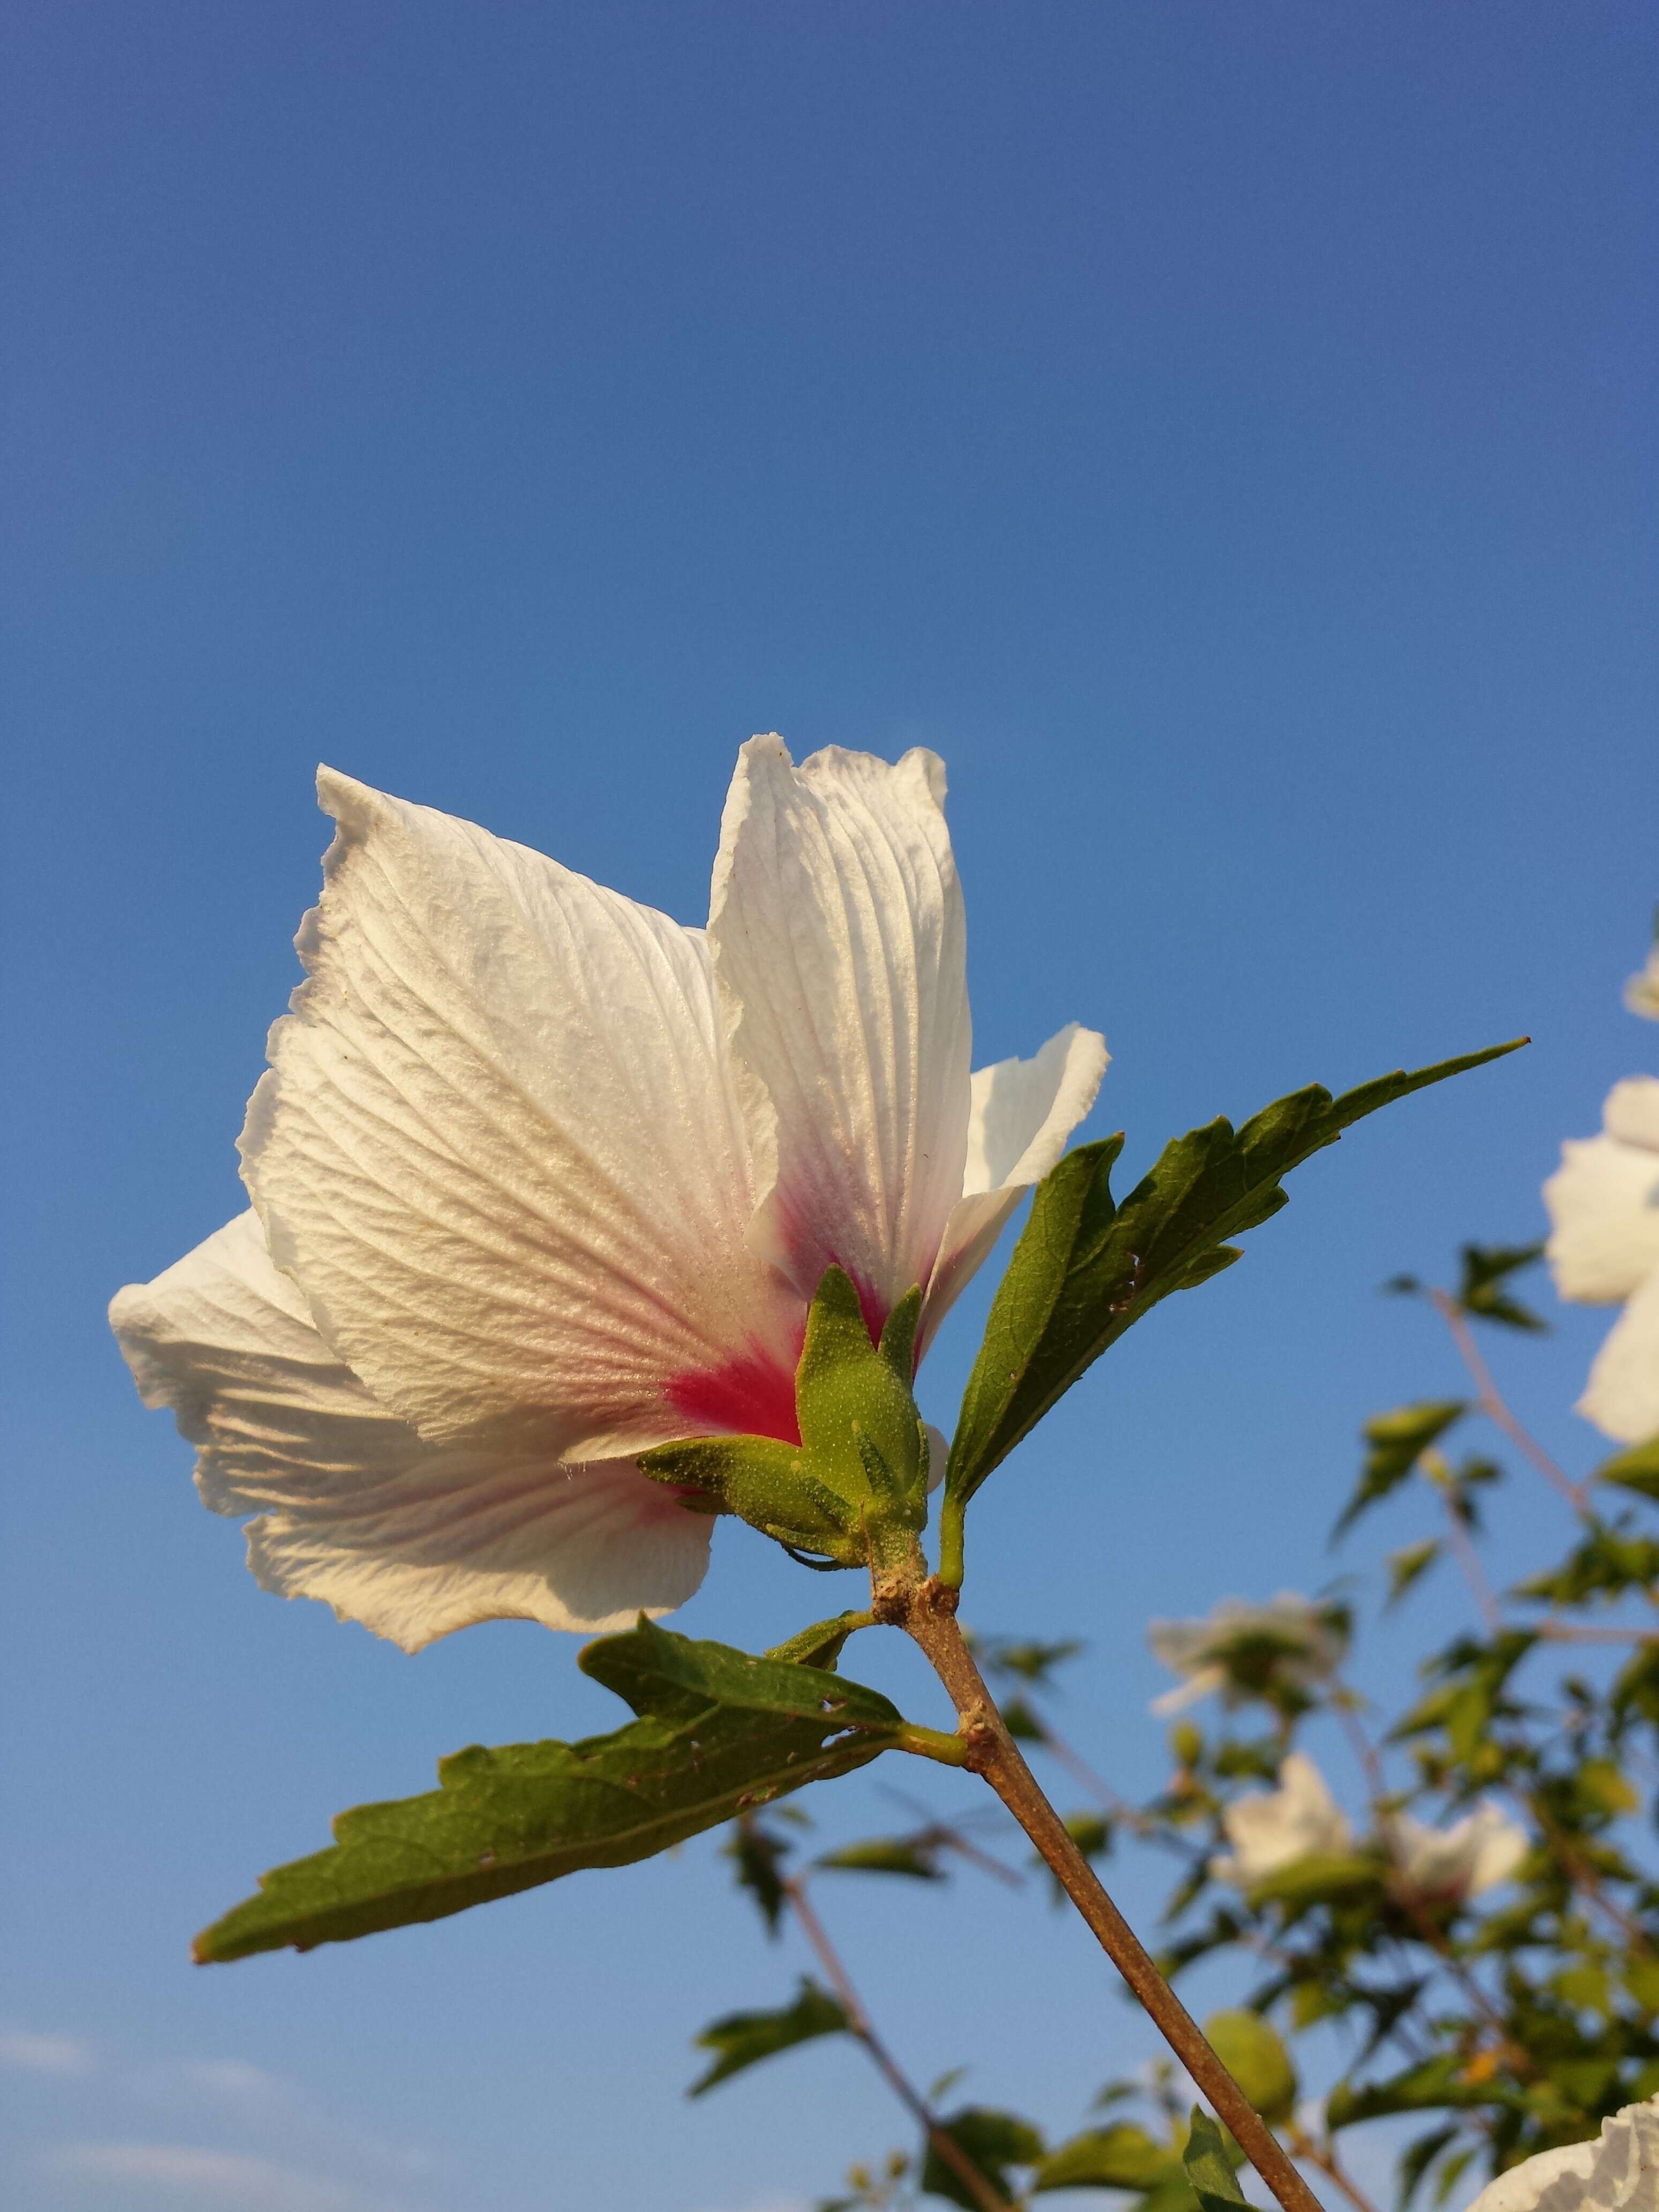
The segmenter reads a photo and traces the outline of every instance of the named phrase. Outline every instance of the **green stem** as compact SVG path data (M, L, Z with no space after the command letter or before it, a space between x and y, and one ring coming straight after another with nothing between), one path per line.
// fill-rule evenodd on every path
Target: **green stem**
M936 1579L942 1586L959 1591L964 1576L965 1501L947 1489L941 1508L939 1530L940 1560Z

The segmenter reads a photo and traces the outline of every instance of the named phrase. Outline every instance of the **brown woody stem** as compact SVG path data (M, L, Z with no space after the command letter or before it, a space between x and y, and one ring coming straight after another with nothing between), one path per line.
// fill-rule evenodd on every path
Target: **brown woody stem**
M1025 1832L1190 2076L1244 2152L1285 2212L1321 2212L1318 2200L1261 2117L1256 2112L1117 1908L1043 1792L1005 1725L954 1620L958 1592L933 1576L923 1580L908 1572L875 1580L876 1618L902 1627L919 1644L952 1699L966 1751L965 1765L983 1777Z

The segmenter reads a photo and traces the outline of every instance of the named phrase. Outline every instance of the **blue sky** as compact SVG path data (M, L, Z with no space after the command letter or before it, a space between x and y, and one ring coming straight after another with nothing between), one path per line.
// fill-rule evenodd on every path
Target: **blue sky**
M326 841L309 788L317 760L478 821L696 921L734 749L751 731L947 757L981 1060L1089 1020L1115 1053L1092 1130L1126 1127L1131 1170L1191 1122L1530 1030L1528 1053L1398 1109L1310 1166L1239 1268L1136 1331L981 1496L969 1540L973 1620L1086 1636L1068 1717L1097 1761L1132 1790L1161 1775L1146 1618L1319 1581L1365 1413L1456 1383L1425 1316L1375 1295L1398 1268L1437 1269L1457 1239L1536 1234L1539 1182L1618 1075L1659 1064L1659 1035L1619 1008L1659 892L1655 573L1655 21L1639 5L944 4L183 6L22 3L0 28L3 694L8 729L9 1299L5 2090L14 2201L51 2212L750 2211L800 2204L903 2130L851 2050L794 2058L688 2106L691 2034L717 2011L784 1998L804 1959L765 1950L708 1843L418 1932L204 1973L186 1963L189 1933L354 1800L422 1788L444 1750L610 1724L568 1643L516 1624L471 1632L415 1660L252 1584L235 1530L200 1511L171 1425L141 1411L102 1322L113 1288L154 1273L240 1206L232 1147ZM971 2091L1069 2127L1099 2081L1152 2048L1083 1937L1036 1898L866 1890L825 1901L917 2075L972 2059ZM739 1642L775 1641L823 1599L757 1538L726 1529L684 1627ZM1595 1441L1568 1412L1603 1321L1576 1312L1507 1370L1540 1431L1582 1467ZM927 1410L949 1422L984 1300L966 1301L927 1373ZM866 1832L896 1816L866 1780L818 1807L827 1835ZM934 1711L908 1656L867 1638L855 1668ZM1520 1505L1501 1540L1519 1558L1554 1524Z

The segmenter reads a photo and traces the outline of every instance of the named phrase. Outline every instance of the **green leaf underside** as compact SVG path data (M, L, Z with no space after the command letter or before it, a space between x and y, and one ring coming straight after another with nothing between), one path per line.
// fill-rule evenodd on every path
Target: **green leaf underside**
M196 1939L198 1962L222 1962L289 1946L301 1950L442 1917L590 1868L630 1864L808 1783L854 1771L890 1747L903 1722L881 1695L825 1671L675 1636L643 1620L635 1630L589 1644L578 1663L625 1698L640 1717L611 1734L576 1741L467 1748L440 1762L440 1789L418 1797L355 1808L336 1819L334 1847L266 1874L258 1891Z
M1109 1174L1121 1148L1121 1136L1078 1147L1037 1186L1030 1218L994 1299L985 1335L964 1395L947 1474L949 1494L963 1502L1095 1360L1166 1295L1205 1281L1241 1255L1226 1240L1260 1224L1286 1204L1281 1177L1362 1118L1403 1097L1517 1049L1518 1040L1418 1070L1388 1074L1334 1098L1322 1085L1309 1086L1269 1105L1237 1130L1222 1118L1171 1142L1143 1181L1117 1206L1109 1190Z
M848 2032L850 2022L842 2004L809 1978L802 1977L796 2002L790 2007L772 2011L736 2013L717 2020L696 2038L696 2046L717 2053L713 2063L686 2093L694 2098L750 2066L805 2042L830 2034Z

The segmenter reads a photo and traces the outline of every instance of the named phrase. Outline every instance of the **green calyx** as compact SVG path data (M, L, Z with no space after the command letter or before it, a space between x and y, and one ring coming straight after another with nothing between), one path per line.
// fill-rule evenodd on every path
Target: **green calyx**
M815 1564L887 1568L908 1559L927 1517L927 1443L910 1388L922 1291L915 1287L892 1310L878 1346L872 1342L854 1285L842 1268L831 1267L822 1279L811 1304L794 1387L800 1446L760 1436L713 1436L663 1445L643 1454L639 1463L647 1475L690 1493L687 1504L734 1514Z

